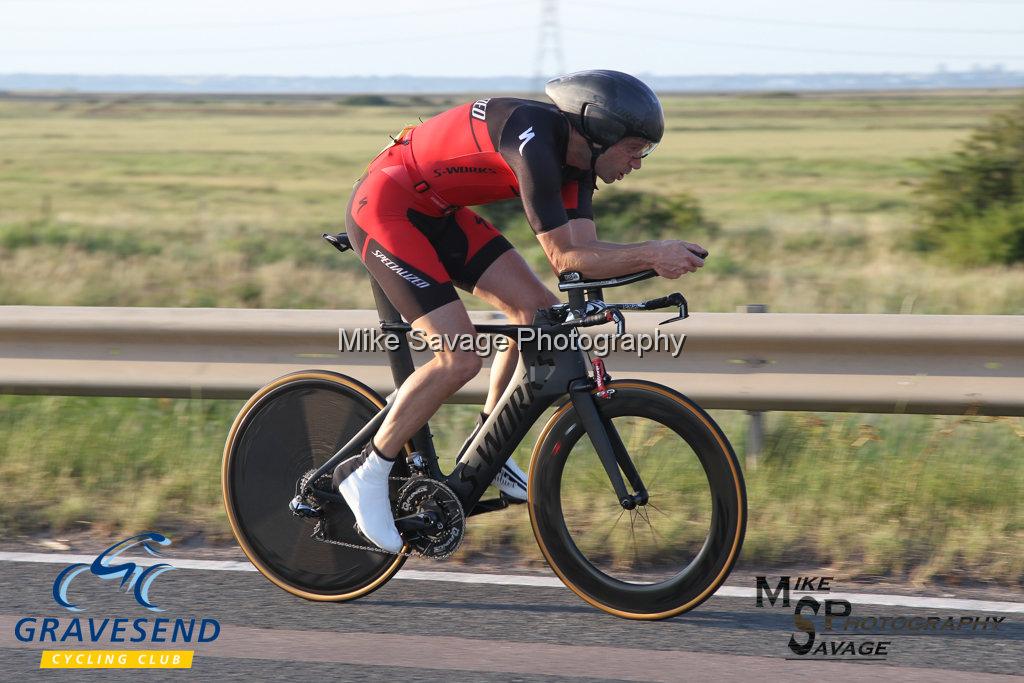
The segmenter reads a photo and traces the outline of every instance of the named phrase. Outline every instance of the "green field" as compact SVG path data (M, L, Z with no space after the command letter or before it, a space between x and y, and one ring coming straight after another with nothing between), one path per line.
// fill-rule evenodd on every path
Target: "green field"
M369 293L355 259L340 257L318 239L320 232L341 228L344 203L364 165L402 125L466 98L396 97L392 106L355 106L347 99L94 98L0 99L0 303L44 304L338 308L368 306ZM1024 268L963 269L956 263L926 261L901 249L900 242L914 224L912 189L924 172L916 160L949 151L992 113L1009 110L1022 96L1013 90L946 93L671 97L666 101L669 133L656 154L620 187L664 194L691 193L721 228L714 237L665 225L660 234L701 240L713 252L703 273L679 281L696 310L728 311L747 303L766 303L777 312L1024 313ZM540 248L521 220L507 225L509 238L551 282ZM658 235L624 229L610 237L641 241ZM619 188L599 191L598 203Z
M331 98L81 97L0 97L0 304L326 308L369 308L373 302L360 265L321 243L320 232L340 229L349 189L369 158L405 124L477 95L462 97ZM698 240L712 251L706 269L676 282L696 311L727 311L755 301L780 312L1024 314L1024 268L974 268L922 258L902 247L915 222L913 189L925 173L919 160L951 151L990 115L1011 109L1023 95L1012 91L916 93L668 97L668 134L656 153L621 187L671 197L687 192L698 200L712 226L684 232L671 225L643 231L616 223L610 238L635 241L671 235ZM982 579L1019 585L1024 576L1024 420L964 417L781 414L769 414L767 451L761 467L747 474L751 508L744 562L821 562L855 573ZM219 494L219 452L239 402L0 396L0 535L71 535L85 528L108 534L151 527L224 539L227 535ZM540 561L522 508L473 520L466 557L517 550L530 562ZM446 405L434 426L440 451L451 457L473 420L473 408ZM507 235L549 282L553 279L526 225L505 206ZM741 453L747 420L739 412L715 413ZM629 294L665 293L665 282L647 282ZM600 190L596 219L601 230L601 205L620 189ZM528 439L516 457L525 466L533 441Z

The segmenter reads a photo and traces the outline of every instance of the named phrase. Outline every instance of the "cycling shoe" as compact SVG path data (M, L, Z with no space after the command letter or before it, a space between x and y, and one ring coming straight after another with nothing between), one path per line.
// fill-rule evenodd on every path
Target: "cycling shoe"
M368 445L361 454L350 457L335 468L332 482L354 514L360 532L369 540L385 551L398 554L405 545L395 526L389 494L389 475L394 462L382 457Z
M526 475L510 457L495 477L493 483L499 490L502 493L514 502L525 502L527 499L527 479Z
M510 457L491 483L513 504L527 502L527 476ZM486 421L488 414L481 411L473 430L461 448L459 462L467 457L466 451Z

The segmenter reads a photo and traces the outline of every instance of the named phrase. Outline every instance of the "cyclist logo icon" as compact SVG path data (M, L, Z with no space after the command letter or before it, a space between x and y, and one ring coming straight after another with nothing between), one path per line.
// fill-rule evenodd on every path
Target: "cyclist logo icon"
M171 564L160 563L145 567L131 561L112 564L123 552L139 545L150 555L159 556L159 550L154 546L170 546L171 540L164 535L154 532L145 532L119 542L100 553L91 564L77 563L70 565L60 572L54 581L52 593L54 600L60 605L71 611L83 611L68 599L68 590L72 580L77 576L87 570L102 580L111 580L120 578L120 587L126 592L132 589L136 600L140 605L152 611L164 611L149 601L148 592L154 579L163 572L175 569Z

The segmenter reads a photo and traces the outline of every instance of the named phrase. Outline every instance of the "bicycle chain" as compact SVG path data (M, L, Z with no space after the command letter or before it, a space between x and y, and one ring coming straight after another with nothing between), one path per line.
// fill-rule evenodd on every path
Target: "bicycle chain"
M379 553L381 554L394 555L408 558L416 556L425 557L417 552L411 552L409 553L401 552L394 553L375 546L365 546L337 540L326 537L322 528L323 524L323 520L318 520L311 537L316 541L348 548ZM437 559L446 559L444 558L434 558Z
M329 538L326 535L326 525L323 519L318 519L311 537L316 541L348 548L404 557L422 557L435 560L442 560L446 559L452 555L458 547L450 553L440 556L431 557L418 552L401 552L394 553L375 546L365 546ZM406 482L411 481L414 477L389 477L389 481L399 481Z

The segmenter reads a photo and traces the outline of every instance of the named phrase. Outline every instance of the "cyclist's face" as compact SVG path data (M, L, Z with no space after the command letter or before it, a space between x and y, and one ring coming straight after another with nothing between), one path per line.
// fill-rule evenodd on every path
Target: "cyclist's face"
M597 175L606 183L612 183L623 178L634 170L640 169L645 152L649 151L650 143L642 138L625 138L611 147L598 157L596 168Z

